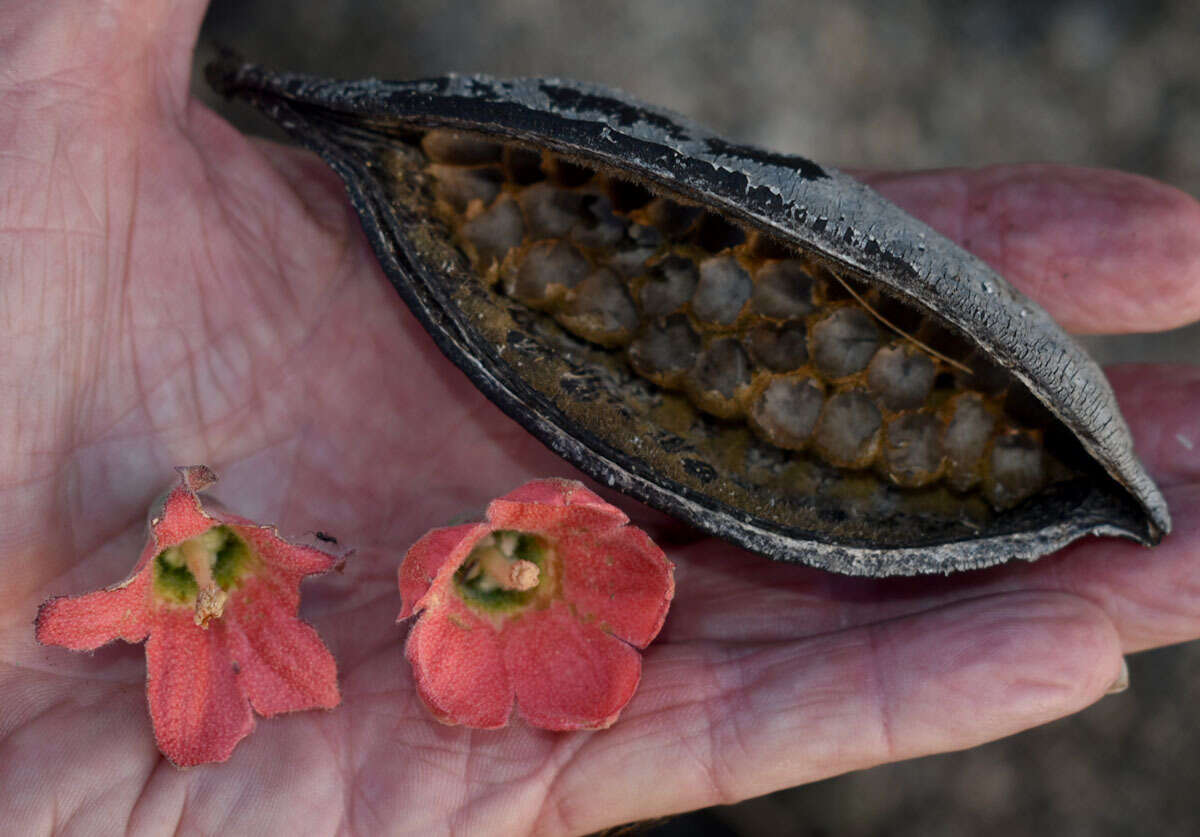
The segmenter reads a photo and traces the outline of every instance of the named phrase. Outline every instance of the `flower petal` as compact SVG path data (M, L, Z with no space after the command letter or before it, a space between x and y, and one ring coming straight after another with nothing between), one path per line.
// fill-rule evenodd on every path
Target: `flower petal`
M150 525L157 552L204 533L215 525L213 518L205 512L197 492L216 482L216 475L207 466L187 466L178 468L180 483L168 492L157 512L153 514Z
M580 528L611 528L626 523L629 519L620 509L606 502L579 482L565 479L539 479L528 483L489 504L486 515L488 520L496 528L533 532L541 532L565 522Z
M267 717L286 712L315 708L333 709L340 701L335 660L314 629L297 617L295 605L280 596L274 586L256 578L248 578L236 592L220 626L225 632L239 687L258 713Z
M402 599L402 608L397 621L410 617L417 609L416 604L427 592L443 567L448 567L451 573L457 569L479 539L492 530L487 524L464 524L458 526L435 529L427 533L412 546L406 554L398 571L398 581Z
M240 518L226 519L218 515L218 520L225 523L249 544L258 557L269 567L273 576L287 579L287 584L296 585L303 576L329 571L338 560L336 556L313 547L291 543L279 536L276 527L242 523ZM297 588L295 594L298 601L299 593Z
M164 607L155 614L146 648L147 666L147 696L157 744L165 756L176 765L186 766L227 760L238 742L253 730L254 720L249 703L238 688L234 666L217 630L206 630L194 625L192 610L180 607Z
M610 726L633 695L640 679L641 661L637 651L594 625L581 623L563 602L555 602L549 609L529 613L507 624L502 634L505 664L515 687L518 711L532 725L551 730L599 729Z
M406 645L406 655L412 665L419 694L436 717L444 723L490 729L502 727L507 723L514 699L513 687L505 670L500 640L493 626L461 603L456 597L447 596L443 602L424 611L410 633Z
M641 530L631 525L605 532L576 535L568 530L557 539L563 570L563 595L581 617L597 619L598 627L637 647L645 647L659 633L674 593L673 567L661 549Z
M92 650L119 638L131 643L144 640L150 627L148 616L148 597L151 578L151 568L145 565L142 570L122 584L118 586L75 597L58 597L47 600L40 606L36 620L36 638L40 644L61 646L74 650Z

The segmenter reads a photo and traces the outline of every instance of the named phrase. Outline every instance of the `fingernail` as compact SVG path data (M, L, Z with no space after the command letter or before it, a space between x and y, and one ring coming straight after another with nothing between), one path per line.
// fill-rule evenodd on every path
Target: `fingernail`
M1130 684L1130 675L1128 666L1125 658L1122 658L1120 671L1117 677L1106 690L1106 694L1112 695L1126 691Z

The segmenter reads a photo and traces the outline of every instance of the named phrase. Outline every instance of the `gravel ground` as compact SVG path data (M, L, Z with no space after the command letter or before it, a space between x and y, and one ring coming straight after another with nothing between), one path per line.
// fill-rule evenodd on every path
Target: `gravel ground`
M217 0L207 17L199 61L219 42L274 66L346 77L373 75L398 78L476 71L505 75L561 75L605 83L689 115L729 136L838 165L907 168L1037 160L1120 168L1148 175L1200 196L1200 4L1186 0L1095 2L909 0L905 2L680 2L593 0L581 4L534 0L406 2L371 0ZM675 819L652 828L655 834L1034 835L1200 834L1200 808L1194 801L1200 764L1200 644L1137 655L1130 660L1133 688L1067 720L974 750L882 767ZM1102 362L1142 360L1200 362L1200 325L1162 334L1085 338L1086 345ZM245 129L268 134L270 127L198 90Z

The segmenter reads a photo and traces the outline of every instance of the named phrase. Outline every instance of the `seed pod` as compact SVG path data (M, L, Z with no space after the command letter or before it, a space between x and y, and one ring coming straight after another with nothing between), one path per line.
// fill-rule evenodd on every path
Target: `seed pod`
M255 104L340 174L385 272L440 347L486 395L556 452L604 483L751 550L845 573L879 575L945 572L1044 555L1086 534L1122 535L1152 545L1171 527L1165 502L1133 454L1131 439L1103 373L1047 315L979 261L852 178L806 159L733 144L680 118L594 86L556 80L450 77L411 82L340 82L267 71L226 56L207 70L215 88Z

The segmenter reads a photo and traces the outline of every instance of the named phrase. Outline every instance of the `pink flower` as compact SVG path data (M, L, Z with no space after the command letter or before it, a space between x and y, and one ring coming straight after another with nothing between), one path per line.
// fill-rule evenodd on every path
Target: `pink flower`
M644 532L628 524L626 515L575 481L544 479L531 482L488 505L487 522L431 530L409 550L400 568L401 619L420 613L405 645L420 695L439 721L482 728L504 727L514 706L530 724L550 730L596 729L610 726L631 698L641 677L640 649L649 644L661 629L674 591L673 566Z
M51 598L40 607L36 623L37 641L76 650L93 650L117 638L130 642L146 641L148 703L157 745L169 760L180 767L227 760L237 743L252 731L255 723L252 709L265 717L310 708L334 708L340 701L334 659L313 628L297 618L300 580L306 575L328 571L338 558L317 549L285 542L273 529L224 512L204 510L197 493L217 480L207 466L179 467L180 481L151 516L150 537L131 576L119 585L82 596Z

